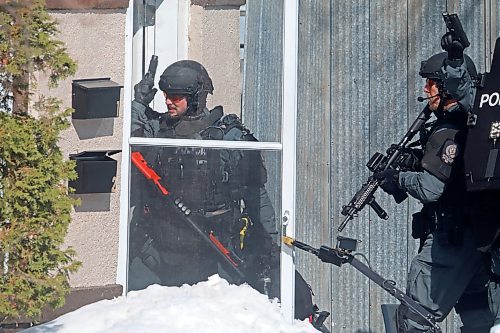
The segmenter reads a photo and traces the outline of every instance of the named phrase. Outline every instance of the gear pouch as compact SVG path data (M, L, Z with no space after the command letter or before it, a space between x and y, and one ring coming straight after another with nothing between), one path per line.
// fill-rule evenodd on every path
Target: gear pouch
M449 208L439 208L437 214L437 226L436 237L439 244L443 246L458 246L463 244L463 215L457 209Z
M435 214L428 214L430 213L423 210L422 211L412 214L412 232L411 234L414 239L424 239L428 235L434 231L436 227Z

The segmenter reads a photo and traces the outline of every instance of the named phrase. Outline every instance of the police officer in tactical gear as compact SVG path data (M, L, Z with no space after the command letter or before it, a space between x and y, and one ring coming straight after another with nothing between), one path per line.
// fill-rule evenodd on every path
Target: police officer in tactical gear
M213 230L223 245L244 260L247 282L256 289L273 297L279 297L279 251L274 211L265 186L268 177L259 151L176 147L160 148L150 147L143 151L146 160L160 175L170 191L183 200L193 216ZM132 192L131 202L134 208L131 224L129 280L130 289L141 289L152 283L171 285L192 284L206 279L211 275L217 273L231 281L205 242L188 226L168 211L173 208L164 206L158 199L158 193L148 192L146 185L140 183L145 179L139 174L132 174L133 186L144 190ZM256 141L255 137L242 124L235 114L224 115L221 105L209 111L206 106L206 97L213 92L213 84L206 70L200 63L190 60L183 60L174 63L166 68L159 80L159 88L164 94L167 112L161 113L152 110L148 105L153 99L156 92L153 79L147 75L134 88L135 93L132 105L132 135L150 137ZM297 274L296 318L304 319L313 313L313 309L310 289L300 275Z
M437 116L432 125L420 133L421 150L415 152L412 156L423 156L416 164L415 170L403 172L388 170L375 174L374 177L383 180L381 186L383 190L390 194L402 189L422 203L423 207L420 212L413 215L412 228L412 236L420 241L419 251L412 261L407 281L407 293L435 316L438 321L444 320L453 307L459 315L463 324L461 332L487 333L492 325L493 319L488 307L488 298L486 286L489 276L485 258L476 248L471 230L471 220L466 214L467 201L463 165L463 155L468 113L472 108L475 94L474 78L477 74L474 64L470 58L463 54L464 46L449 32L442 37L441 44L445 52L434 55L422 63L419 74L426 80L424 91L428 102L427 107ZM396 317L399 332L426 332L430 329L425 322L404 305L399 305Z

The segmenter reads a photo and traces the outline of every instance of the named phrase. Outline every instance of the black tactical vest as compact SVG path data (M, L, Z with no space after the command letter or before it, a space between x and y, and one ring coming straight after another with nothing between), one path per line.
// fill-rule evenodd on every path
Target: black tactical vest
M439 200L442 204L458 206L466 200L465 195L464 164L463 159L466 130L467 113L462 110L456 110L452 112L443 114L439 116L430 129L428 136L423 138L422 143L424 151L424 155L422 159L422 167L437 178L446 183L446 188Z
M225 210L239 206L244 188L249 184L263 185L268 180L259 152L223 149L178 147L167 147L159 151L156 163L161 171L162 178L174 196L182 199L185 205L193 211L204 214L216 211ZM208 140L235 140L256 141L254 137L242 124L236 115L227 115L222 117L222 107L217 107L202 118L180 122L174 126L160 125L160 132L169 137L197 138Z

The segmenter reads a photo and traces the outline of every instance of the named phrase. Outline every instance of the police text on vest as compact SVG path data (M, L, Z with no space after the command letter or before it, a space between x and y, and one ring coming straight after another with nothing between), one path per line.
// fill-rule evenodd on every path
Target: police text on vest
M489 106L495 106L500 105L500 94L497 92L495 92L491 94L482 94L481 97L479 107L480 108L482 107L484 103L488 102Z

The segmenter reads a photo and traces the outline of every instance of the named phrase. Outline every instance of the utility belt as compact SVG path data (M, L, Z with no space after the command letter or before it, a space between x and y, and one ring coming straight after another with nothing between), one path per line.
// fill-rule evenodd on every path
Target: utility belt
M275 259L269 257L277 254L272 251L276 250L273 246L272 238L265 231L259 221L255 221L244 211L242 212L238 209L232 209L222 214L214 216L206 217L206 222L222 244L235 255L248 265L255 266L254 269L264 264L268 264L272 266L271 262ZM279 266L279 258L276 264ZM279 248L277 252L279 257Z
M219 202L214 201L212 202L206 200L198 201L191 201L189 197L188 200L184 200L188 206L193 208L192 210L208 218L219 215L223 212L231 211L240 209L240 202L237 200L224 200L226 201L219 200Z
M429 234L433 233L436 240L440 245L447 246L447 245L454 246L462 245L463 241L463 234L466 221L464 208L456 206L450 206L440 205L439 203L425 204L421 211L413 214L412 217L412 238L417 239L424 240Z
M237 235L237 230L242 215L239 209L233 208L210 212L206 212L203 216L205 220L204 223L216 234L220 241L221 241L225 244L233 237L236 232Z

